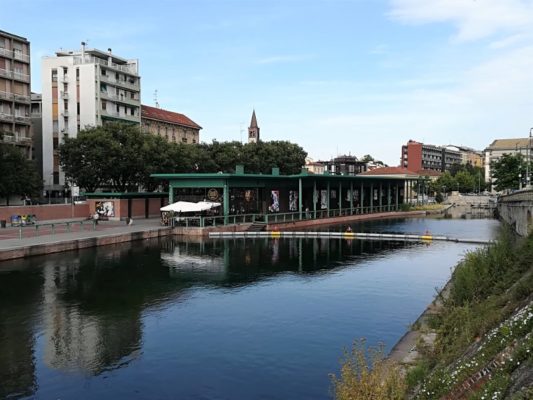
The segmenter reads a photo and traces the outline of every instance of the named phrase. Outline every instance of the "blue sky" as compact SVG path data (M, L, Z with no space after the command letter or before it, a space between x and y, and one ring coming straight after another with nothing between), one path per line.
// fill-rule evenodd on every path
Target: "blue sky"
M0 29L27 37L32 45L32 91L40 92L40 59L60 49L79 49L81 41L88 41L89 46L105 50L110 47L119 56L139 59L142 79L142 101L153 106L155 89L161 106L187 115L202 126L201 141L241 140L245 140L252 111L255 107L263 140L288 140L298 143L315 159L327 159L338 154L371 155L391 165L399 164L401 145L410 139L436 144L457 144L483 149L495 138L526 137L533 124L533 0L268 0L110 1L36 0L20 2L0 0L0 10L10 9L9 13L0 13Z

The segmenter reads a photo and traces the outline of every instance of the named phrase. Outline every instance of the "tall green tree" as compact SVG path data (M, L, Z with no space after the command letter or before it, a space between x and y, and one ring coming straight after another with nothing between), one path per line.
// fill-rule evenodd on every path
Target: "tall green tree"
M31 197L39 195L43 187L42 182L34 162L27 159L21 150L11 145L0 143L0 193L0 197L5 197L9 206L9 197L13 195L26 195ZM0 134L0 142L2 138Z
M111 151L113 147L113 138L105 127L97 127L80 131L76 138L65 138L63 143L59 147L60 164L67 178L77 185L89 192L93 192L100 187L104 185L109 181L111 169L114 167L111 161Z
M527 165L526 161L521 154L504 154L501 158L491 163L491 176L495 184L494 188L498 191L509 189L519 189L520 185L520 179L519 175L525 176Z

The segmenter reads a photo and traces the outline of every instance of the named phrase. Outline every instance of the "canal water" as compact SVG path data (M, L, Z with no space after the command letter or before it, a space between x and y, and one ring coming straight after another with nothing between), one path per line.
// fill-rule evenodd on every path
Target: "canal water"
M349 347L354 339L365 337L371 346L383 341L389 350L416 319L449 277L453 266L475 246L455 243L414 243L352 240L284 239L181 240L165 239L104 247L4 263L0 265L0 398L83 399L331 399L329 374L338 372L343 349ZM444 234L449 236L488 239L494 237L499 225L495 220L405 219L351 224L353 231Z

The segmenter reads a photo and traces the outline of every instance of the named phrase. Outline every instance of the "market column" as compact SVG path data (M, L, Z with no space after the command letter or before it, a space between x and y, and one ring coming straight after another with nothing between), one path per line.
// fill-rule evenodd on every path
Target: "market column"
M303 179L299 178L299 219L302 220L303 204L302 198L303 196L302 184L302 180Z
M230 209L229 204L230 197L229 196L229 189L228 180L226 179L224 180L223 191L223 207L224 221L224 225L228 225L228 221L229 209Z

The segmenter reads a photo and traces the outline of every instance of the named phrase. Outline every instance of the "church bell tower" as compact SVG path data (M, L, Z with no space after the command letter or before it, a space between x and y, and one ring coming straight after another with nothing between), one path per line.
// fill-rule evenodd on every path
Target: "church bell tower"
M258 126L256 117L255 112L255 110L253 110L250 126L248 129L248 143L255 143L259 142L260 138L260 129Z

